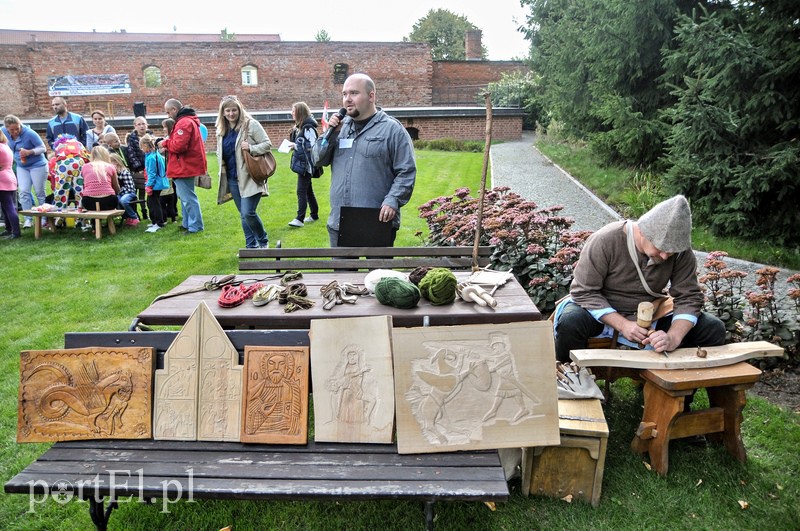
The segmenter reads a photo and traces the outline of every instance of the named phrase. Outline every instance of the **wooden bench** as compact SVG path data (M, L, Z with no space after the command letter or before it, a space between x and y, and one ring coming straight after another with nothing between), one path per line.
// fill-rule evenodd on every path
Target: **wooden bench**
M48 220L48 224L50 218L65 218L90 219L94 220L95 230L95 236L98 240L102 238L102 221L106 219L110 235L116 234L116 228L113 218L124 216L125 210L87 211L76 210L54 211L43 212L31 210L22 210L19 214L25 216L29 216L37 218L34 224L34 237L38 240L41 236L41 223L38 218L44 218Z
M465 246L452 247L359 247L239 249L239 271L339 270L378 269L413 269L419 267L443 267L459 270L469 270L473 264L473 248ZM478 250L477 266L482 267L489 265L492 252L492 247L482 245Z
M145 501L160 498L163 504L190 496L194 499L277 500L337 500L410 499L424 502L426 529L433 529L435 501L506 501L510 495L497 450L413 455L398 455L396 445L310 443L298 446L249 444L199 441L94 440L90 441L59 442L5 484L5 493L36 494L58 493L81 497L89 502L90 516L97 529L105 530L118 497L129 496ZM108 333L69 333L65 335L65 348L100 346L155 346L157 367L163 367L163 354L178 332L112 332ZM227 331L229 338L239 352L241 365L244 345L309 345L308 331L300 330ZM375 521L374 528L387 524Z

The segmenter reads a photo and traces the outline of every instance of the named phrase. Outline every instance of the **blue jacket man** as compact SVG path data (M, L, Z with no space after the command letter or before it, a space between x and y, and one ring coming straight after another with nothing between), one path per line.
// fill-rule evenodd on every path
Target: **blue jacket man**
M83 117L75 113L68 112L66 102L64 98L59 96L54 98L51 103L53 109L56 114L47 124L46 135L48 144L53 150L53 144L58 136L62 134L69 134L74 136L83 144L86 139L86 134L89 128Z

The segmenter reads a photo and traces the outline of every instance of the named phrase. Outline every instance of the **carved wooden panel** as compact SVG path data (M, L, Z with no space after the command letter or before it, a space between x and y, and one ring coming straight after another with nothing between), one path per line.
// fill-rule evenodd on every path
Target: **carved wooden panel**
M152 348L131 347L127 348L92 348L34 351L23 351L21 355L17 442L36 442L93 439L146 439L151 437L151 399L154 353Z
M237 351L204 302L200 311L203 316L200 339L199 400L197 440L239 441L241 417L243 374L242 366L238 365L239 357Z
M308 383L309 347L263 347L247 346L245 350L244 368L245 372L242 412L241 442L281 444L307 444L308 400Z
M241 412L242 370L238 363L237 352L205 303L201 302L197 307L166 352L164 360L164 369L156 370L155 385L155 408L153 434L155 439L168 440L198 440L238 441Z
M557 397L554 373L555 358L552 325L547 321L442 327L394 328L393 335L398 453L419 453L443 451L554 445L559 443Z
M364 318L323 319L311 321L311 368L314 393L314 440L324 442L379 443L392 443L394 409L394 386L392 364L391 333L392 325L391 316L376 316Z

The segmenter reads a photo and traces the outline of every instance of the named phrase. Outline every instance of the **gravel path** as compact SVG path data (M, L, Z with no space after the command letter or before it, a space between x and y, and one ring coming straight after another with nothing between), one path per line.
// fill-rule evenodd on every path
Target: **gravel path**
M492 146L491 151L492 186L509 186L513 191L543 207L563 204L562 214L574 218L573 230L597 230L608 223L623 218L565 171L540 153L534 146L535 135L530 132L523 132L522 138L517 141L509 141ZM755 289L756 270L765 266L728 257L726 261L731 268L741 270L749 273L745 280L745 289ZM783 269L779 275L776 290L780 297L785 297L787 286L786 279L796 271ZM700 272L707 253L696 251Z

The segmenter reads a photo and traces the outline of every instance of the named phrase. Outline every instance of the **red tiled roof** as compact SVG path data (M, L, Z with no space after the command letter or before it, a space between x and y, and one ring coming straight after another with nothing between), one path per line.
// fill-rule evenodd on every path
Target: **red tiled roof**
M156 33L101 32L73 32L0 29L0 45L24 45L34 42L63 43L96 42L102 43L155 42L216 42L221 41L221 36L217 34ZM234 34L234 42L280 42L280 36L276 34Z

